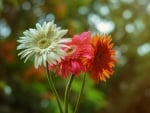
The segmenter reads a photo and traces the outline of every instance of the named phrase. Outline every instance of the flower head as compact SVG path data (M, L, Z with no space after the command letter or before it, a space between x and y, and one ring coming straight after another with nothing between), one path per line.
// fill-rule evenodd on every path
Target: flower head
M92 51L91 53L92 47L90 43L90 32L83 32L82 34L78 35L76 35L73 37L71 42L66 43L67 47L68 46L70 47L68 48L63 49L66 51L68 55L66 56L65 57L62 61L57 64L59 65L53 66L49 66L50 71L51 70L54 70L57 74L62 76L63 77L67 77L71 74L75 74L73 75L78 76L81 71L85 72L86 70L86 61L87 63L90 58L91 60L92 55Z
M22 50L18 55L22 56L21 57L21 58L25 58L25 62L32 56L34 56L34 64L37 69L40 65L42 65L46 66L46 62L48 62L50 64L54 64L61 60L65 55L66 54L64 50L62 50L62 47L66 46L62 43L65 43L69 41L69 39L61 39L67 32L67 30L61 30L61 28L60 27L56 27L56 24L53 23L53 21L51 22L47 22L49 23L44 22L43 25L40 25L38 22L36 25L36 29L34 29L30 28L30 29L23 32L24 36L20 37L18 41L20 43L17 48Z
M112 40L110 36L102 35L96 35L91 38L91 43L94 50L93 52L94 56L91 60L92 61L88 64L88 68L91 73L91 75L92 79L96 81L97 83L100 79L101 80L105 81L107 77L108 79L110 76L113 72L112 68L114 67L114 62L115 64L116 60L114 57L115 55L115 51L111 48L113 48L113 43L111 43L111 39Z

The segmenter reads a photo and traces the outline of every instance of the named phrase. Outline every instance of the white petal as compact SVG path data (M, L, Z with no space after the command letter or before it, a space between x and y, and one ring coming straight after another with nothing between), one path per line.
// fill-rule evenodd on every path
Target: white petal
M60 48L70 48L70 46L63 44L59 44Z
M33 55L35 54L33 53L29 54L25 59L24 62L25 64L27 60Z
M47 25L45 21L42 26L43 29L45 29Z
M56 61L52 60L48 60L48 64L51 65L56 64Z
M37 55L38 57L37 61L39 66L41 65L43 60L42 57L42 56Z
M42 28L41 25L38 23L36 25L37 30L40 30L41 32Z
M57 56L57 61L60 62L61 61L61 57L59 56Z
M31 36L34 37L37 33L35 29L29 29L30 31Z
M25 38L27 39L21 40L17 40L17 42L22 43L27 43L31 40L29 39Z
M61 49L58 49L56 50L57 54L61 56L65 54L65 51Z
M50 59L55 59L56 55L54 52L50 52L48 55Z
M48 23L48 27L49 31L53 31L54 27L54 22L52 21Z
M29 49L26 49L22 51L17 55L19 55L23 54L29 51L33 51L33 49L31 48L27 48Z
M28 37L23 36L18 38L22 39L20 40L24 40L28 38Z
M28 36L29 32L28 30L27 30L22 33L26 36Z
M38 68L38 64L39 66L38 61L38 57L39 56L35 55L34 64L35 68Z
M21 45L17 46L17 50L22 49L26 48L25 47L22 43Z
M46 54L43 54L43 64L46 68L46 58L47 60Z
M68 31L69 30L63 30L59 31L56 35L55 38L58 39L62 38Z
M22 58L26 57L27 56L33 52L31 51L27 51L23 53L21 57Z
M58 42L61 43L71 42L71 38L63 38Z

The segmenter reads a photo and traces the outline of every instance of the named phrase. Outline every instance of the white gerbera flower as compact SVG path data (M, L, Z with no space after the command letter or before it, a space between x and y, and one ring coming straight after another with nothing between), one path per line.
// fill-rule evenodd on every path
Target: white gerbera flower
M25 62L32 56L34 56L34 64L37 69L40 65L42 65L46 66L46 62L47 62L51 65L55 64L61 60L65 55L65 51L61 50L63 49L61 48L66 46L63 44L71 40L68 38L61 39L67 32L69 30L61 30L61 28L60 27L56 27L56 23L55 25L53 21L46 23L46 22L41 25L38 22L36 25L36 29L34 29L30 28L30 29L23 32L24 36L23 37L19 37L19 40L16 40L20 43L17 48L18 49L22 49L22 51L17 55L21 55L21 59L24 58L25 58Z

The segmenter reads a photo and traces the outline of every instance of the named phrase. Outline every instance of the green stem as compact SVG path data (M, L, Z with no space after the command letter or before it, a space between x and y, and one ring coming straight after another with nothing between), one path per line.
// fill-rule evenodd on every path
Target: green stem
M79 108L79 106L81 99L82 94L84 89L85 82L86 74L84 74L84 78L83 79L81 88L77 102L75 108L74 113L77 113Z
M46 68L47 72L47 76L48 82L52 90L52 91L54 94L56 98L59 109L60 113L64 113L63 112L61 104L60 98L57 92L54 84L52 78L48 69L48 64L47 62Z
M67 84L65 92L64 102L65 104L65 113L68 113L68 105L69 93L71 86L74 76L75 75L71 75L71 77Z

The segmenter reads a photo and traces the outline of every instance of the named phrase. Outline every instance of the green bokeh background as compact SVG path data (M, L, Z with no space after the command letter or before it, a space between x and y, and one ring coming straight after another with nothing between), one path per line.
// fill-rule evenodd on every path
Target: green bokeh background
M90 30L93 34L97 33L100 34L104 32L107 34L111 35L114 43L114 48L117 52L116 56L118 60L118 62L115 67L113 76L105 82L100 81L99 85L95 83L87 76L83 97L80 106L79 113L150 113L150 40L150 0L0 0L0 113L58 113L57 104L54 96L51 92L45 74L45 69L41 68L37 70L34 69L32 59L25 64L23 62L17 55L18 51L16 51L17 41L18 37L22 36L23 31L29 28L34 28L37 22L42 23L45 21L50 21L54 19L56 24L64 29L68 29L69 31L65 37L71 37L75 34L79 34L82 32ZM81 82L83 75L75 79L71 91L69 108L71 113L75 105L77 95L79 92ZM53 76L54 82L61 97L63 97L67 79L63 79L60 77Z

